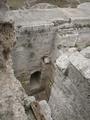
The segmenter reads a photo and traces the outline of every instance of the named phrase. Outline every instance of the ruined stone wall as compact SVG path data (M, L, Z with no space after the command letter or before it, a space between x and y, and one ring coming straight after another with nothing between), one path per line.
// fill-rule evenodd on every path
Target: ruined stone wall
M34 120L39 117L40 120L42 117L42 116L47 120L52 120L51 115L50 107L48 105L46 101L40 101L40 103L36 102L36 101L34 97L28 96L27 95L20 82L15 78L14 73L12 68L12 64L11 51L13 47L15 38L15 31L13 22L9 21L8 22L3 20L4 21L0 22L0 120ZM32 102L35 102L38 104L39 108L38 110L34 111L37 113L32 112L31 107L31 103L35 104ZM37 116L34 115L38 114L37 115ZM35 108L37 109L37 107Z
M51 108L52 112L52 116L54 120L66 120L64 119L71 120L89 120L90 118L90 97L89 99L90 93L90 82L89 84L90 76L90 60L89 56L90 52L89 47L90 49L90 29L89 24L90 24L87 20L87 22L84 21L84 16L83 19L84 22L77 22L77 17L75 21L75 18L73 23L72 21L70 24L62 25L57 33L56 40L55 45L56 43L56 57L57 59L55 63L56 68L55 75L54 83L51 90L51 95L49 100L49 104ZM74 14L73 13L73 18L74 18ZM79 17L78 20L80 20Z
M78 52L70 53L69 57L70 61L68 59L68 55L64 54L62 56L61 55L57 61L56 65L56 69L55 82L53 85L51 95L49 102L52 111L52 115L53 119L59 120L59 119L63 120L67 119L68 120L72 119L73 120L89 120L90 116L89 117L90 110L89 112L90 106L90 97L89 99L90 91L89 82L89 78L84 76L84 71L86 74L87 77L88 73L86 73L86 71L90 70L89 64L90 60L85 58ZM84 67L86 66L87 66L85 70ZM89 65L86 65L87 63ZM84 64L85 62L86 64Z
M20 84L15 78L11 67L10 53L10 51L13 45L14 35L14 28L12 24L11 23L3 22L4 23L0 23L0 119L3 120L17 119L20 120L20 119L25 120L28 118L26 117L24 109L20 102L21 101L22 103L22 97L24 97L23 90ZM17 110L20 109L20 111ZM20 90L21 88L22 90Z
M37 27L39 28L38 29L34 28L27 28L29 27L23 28L19 28L17 31L17 42L12 54L13 54L13 61L14 65L13 66L15 74L17 77L21 82L24 86L28 94L30 94L29 85L30 87L30 80L31 76L33 73L38 71L41 72L41 77L42 77L39 84L41 84L39 87L44 87L42 86L41 86L42 84L42 79L46 80L45 79L47 78L43 78L42 70L44 66L43 65L42 63L44 62L43 59L46 55L47 58L48 56L51 62L51 56L53 44L54 35L55 33L53 32L55 32L53 28L53 26L46 25L42 28Z
M43 63L46 61L46 63L47 65L47 59L51 66L52 66L52 57L54 49L54 43L56 31L56 26L55 28L53 22L59 19L58 14L62 14L59 11L55 10L52 11L50 10L47 15L47 10L42 10L44 11L38 10L24 10L26 11L20 10L20 11L16 11L8 12L9 15L13 17L15 21L16 31L16 35L17 41L12 53L13 59L13 66L16 77L20 80L26 91L29 95L31 94L31 90L30 84L32 84L32 75L36 75L35 72L41 72L39 83L36 81L37 79L37 77L35 78L36 80L33 82L37 83L36 82L39 84L34 85L35 91L39 93L42 89L44 89L46 85L43 87L42 81L45 81L44 84L47 80L48 79L43 77L46 76L47 76L47 72L42 72L46 70L51 71L53 71L51 69L45 67L48 65L44 66L43 67ZM57 17L55 18L53 18L53 13ZM52 75L51 76L51 72L50 72L51 77L52 79L53 72ZM33 17L31 13L35 14L34 15ZM62 24L62 22L64 21L60 20ZM44 58L46 59L45 61L44 62ZM49 75L48 77L50 77ZM31 11L33 12L30 12ZM63 16L63 13L62 15ZM28 22L25 22L26 21Z
M43 79L41 79L41 77L43 78L42 73L43 73L43 57L49 58L51 63L55 62L56 57L59 55L59 51L54 47L56 44L57 48L60 48L60 46L64 46L62 48L64 51L67 50L67 47L72 47L77 46L79 45L78 49L81 49L89 44L89 39L86 40L85 44L81 41L85 41L86 37L84 40L82 29L80 28L78 31L77 28L81 26L81 27L86 23L88 26L89 20L87 16L90 15L89 12L83 12L83 10L77 9L64 8L64 9L57 8L53 9L50 9L40 10L42 9L34 10L36 9L30 10L18 10L10 12L8 12L9 15L13 17L15 21L16 31L16 38L17 36L16 46L14 47L12 55L13 55L13 66L16 77L20 80L28 94L30 95L30 87L31 75L35 73L36 72L41 72L41 74L40 80L37 86L38 87L34 86L36 90L37 91L40 92L43 85L41 86ZM84 34L87 36L89 35L89 30L87 29L84 31L88 31ZM57 37L56 36L56 32L54 31L58 30L59 29L59 30ZM47 76L47 73L45 72L46 75L43 74L44 76ZM83 37L81 38L80 39L80 34ZM78 38L79 38L77 42L76 44L77 37ZM59 41L57 41L57 39L62 39ZM40 87L39 91L36 89ZM62 28L66 27L67 28L63 29ZM80 47L79 43L80 45L81 43L81 48ZM45 81L46 81L45 77L44 80ZM35 83L37 82L35 81L34 81ZM69 27L72 26L71 28ZM59 27L61 28L60 30ZM68 32L68 36L67 34Z
M20 80L23 80L20 82L24 82L24 87L26 91L30 91L30 80L30 76L33 76L33 73L42 71L43 75L41 75L41 77L45 76L47 78L54 79L54 83L52 84L53 79L51 81L50 92L50 96L49 103L51 108L53 120L66 120L64 119L71 120L89 120L90 116L89 106L90 100L89 98L90 90L89 82L90 78L90 59L85 57L85 53L82 52L84 49L90 46L90 18L90 14L89 9L81 9L80 7L76 9L66 8L62 9L64 8L47 9L43 10L39 9L35 10L27 10L23 11L23 10L8 12L8 14L14 18L17 36L17 42L12 54L13 55L14 67L13 65L17 78L20 74ZM55 73L53 78L52 74L52 66L48 66L51 64L55 65ZM31 55L32 52L34 52L35 56ZM44 79L43 84L48 79ZM87 52L87 57L90 53L90 52ZM39 76L40 74L36 74L34 75ZM21 78L25 78L25 81L22 79ZM38 91L39 94L42 91ZM23 71L25 74L22 75ZM56 60L54 59L59 58Z
M15 63L14 67L15 71L17 74L22 73L26 70L27 71L28 71L32 73L37 70L40 70L41 68L41 63L44 56L49 56L49 58L51 53L52 47L53 38L54 31L50 29L52 29L52 27L46 25L46 30L45 28L41 29L43 28L38 28L38 30L32 30L32 28L24 28L26 29L20 28L17 32L17 43L14 49L14 56L13 54L14 60L14 65Z

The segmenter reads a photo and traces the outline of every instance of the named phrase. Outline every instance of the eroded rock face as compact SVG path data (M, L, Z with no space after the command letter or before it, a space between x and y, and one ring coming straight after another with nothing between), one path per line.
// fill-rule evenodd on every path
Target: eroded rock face
M20 82L15 78L14 73L12 67L11 48L12 50L14 43L13 45L15 38L15 31L13 23L9 22L2 21L1 23L0 21L0 120L31 120L35 120L35 115L31 110L31 103L36 100L35 99L34 97L29 97L25 92ZM47 115L51 118L50 114ZM48 103L46 109L48 109ZM49 120L47 117L46 120ZM41 105L40 108L41 110Z
M18 10L9 12L7 13L11 15L10 16L14 17L16 30L17 41L12 53L13 57L13 61L14 65L13 66L15 73L16 77L21 81L27 93L30 95L30 93L41 92L43 87L41 83L45 83L46 80L47 82L47 76L50 76L48 77L52 82L52 75L54 74L51 74L52 69L51 65L52 66L51 62L53 61L52 58L56 58L51 56L57 56L55 55L61 51L57 52L56 51L54 47L56 44L57 48L63 49L63 51L65 51L70 47L77 47L77 49L81 50L90 44L89 37L89 33L90 31L88 27L82 28L83 26L88 24L89 22L88 17L90 14L86 12L88 11L83 12L83 11L79 9L63 8L56 8L54 9L38 9ZM59 29L58 33L56 38L56 30L57 30ZM49 68L47 64L47 63L49 58ZM52 53L55 51L55 54ZM61 29L58 28L60 27Z
M90 116L89 115L90 104L89 103L90 100L88 96L89 96L90 92L89 82L90 76L89 77L90 71L90 63L89 65L90 60L89 60L85 58L78 52L73 52L75 53L70 53L69 58L67 54L67 58L64 58L65 57L63 54L63 58L59 58L59 62L56 63L56 70L55 83L53 85L50 100L49 105L50 103L51 109L53 114L52 115L53 119L59 120L59 119L63 120L67 119L68 120L72 119L73 120L80 120L85 119L89 120ZM63 64L65 65L66 63L67 67L67 68L62 69L64 68L59 64L62 63L62 59L64 59ZM87 66L86 69L85 68L84 70L85 66Z
M0 0L0 21L3 21L5 14L8 9L7 0Z
M16 119L19 120L27 120L28 118L27 114L25 112L24 103L26 102L24 102L26 98L28 99L27 95L26 94L19 81L15 78L12 67L12 63L11 56L10 57L11 50L13 46L13 43L15 39L15 34L14 27L13 23L9 22L2 21L1 23L0 21L0 120L13 120L11 119L16 120Z
M0 0L0 9L3 10L8 10L7 0Z
M3 120L17 119L20 120L20 119L25 120L27 119L27 117L25 113L24 107L20 104L23 103L22 99L24 98L24 94L25 94L23 89L19 82L15 79L12 68L11 67L11 63L12 63L10 59L10 52L13 44L14 36L14 28L12 24L8 23L0 23L0 55L1 53L0 58L0 119Z
M71 120L89 120L90 118L90 110L89 112L90 106L90 97L89 99L90 91L90 60L89 56L90 52L90 27L86 24L88 23L83 22L83 25L79 18L82 14L75 15L77 9L74 11L70 9L68 16L69 14L74 23L75 21L80 20L79 24L80 26L75 25L74 27L71 21L71 24L66 24L61 27L57 33L55 44L56 44L57 58L55 65L56 65L55 68L56 72L55 73L54 83L52 87L51 94L49 101L49 104L51 108L52 114L52 118L55 120L66 120L64 119ZM85 17L81 18L86 21ZM76 18L77 20L73 19L77 16L79 16ZM85 10L86 13L88 13L88 10ZM66 13L68 13L68 8L67 11Z
M34 5L38 3L47 3L45 2L50 3L56 5L60 7L78 7L76 6L80 3L79 0L62 0L64 1L60 0L55 1L57 0L49 0L51 1L47 0L26 0L26 4L25 2L26 8L29 8Z
M90 81L90 60L88 56L87 58L87 54L89 55L90 51L87 47L89 46L90 46L90 17L89 19L90 13L86 9L84 10L79 9L81 8L76 9L66 8L58 8L56 9L33 9L22 11L24 10L20 10L9 12L8 13L8 14L14 17L15 23L17 41L16 45L13 50L13 56L14 68L16 76L21 80L22 84L24 84L25 89L28 93L29 94L31 92L30 89L36 90L39 94L37 97L42 95L39 93L43 90L39 91L38 92L37 88L39 84L36 83L40 83L42 82L46 86L45 81L50 80L49 86L51 90L49 95L50 95L49 103L51 108L52 114L53 119L56 120L89 120L90 116L90 103ZM47 114L46 109L46 105L45 101L42 107L42 111L45 110L43 114ZM53 79L52 71L52 67L53 65L54 66L54 70L56 70ZM59 58L55 61L54 62L51 56L53 56ZM43 76L43 80L39 82L39 81ZM47 118L51 119L52 118L47 116L46 118ZM55 54L53 55L52 55L54 50ZM50 115L50 110L48 107L48 109ZM52 80L54 79L54 83L52 83L53 81ZM88 50L84 51L83 50L87 49ZM57 57L56 53L58 53ZM28 106L28 104L25 105ZM41 104L42 105L43 101Z

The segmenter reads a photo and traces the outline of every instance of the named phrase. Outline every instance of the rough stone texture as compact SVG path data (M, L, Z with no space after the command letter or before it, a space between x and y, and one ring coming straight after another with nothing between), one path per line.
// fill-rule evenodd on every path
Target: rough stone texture
M55 34L55 30L53 30L53 26L51 25L47 25L46 23L43 28L39 28L39 26L36 30L32 30L32 28L30 27L26 27L22 26L19 30L18 28L17 35L18 33L17 38L17 42L16 46L13 51L13 57L14 67L13 65L15 72L15 73L18 79L21 80L22 84L24 81L25 86L26 86L25 88L27 89L27 93L30 94L29 85L30 87L30 80L31 74L37 71L41 71L41 74L42 80L47 78L43 78L43 63L42 65L43 57L45 56L50 57L50 62L51 60L51 56L53 45L53 39ZM40 85L38 89L42 86Z
M30 92L30 77L33 73L37 71L42 72L42 76L40 76L47 79L43 79L42 83L45 83L49 78L50 80L50 84L47 83L50 89L49 93L50 97L49 102L51 108L52 116L54 120L89 120L90 118L90 110L89 112L90 106L90 59L88 59L82 55L78 52L76 52L76 50L81 51L90 45L89 32L90 34L90 14L89 10L82 10L78 8L76 9L65 8L59 9L61 8L57 8L53 9L41 9L33 10L35 9L25 10L19 10L15 11L7 12L7 18L11 16L12 17L14 18L15 22L16 33L17 41L12 53L14 64L13 66L17 77L20 78L22 83L26 84L25 89ZM53 78L52 74L53 69L52 68L52 63L56 65L54 69L56 70L54 74L55 78ZM56 57L56 53L58 53L59 58L55 61ZM37 89L37 92L43 92L43 90L38 91ZM48 65L47 63L47 59L49 63ZM53 79L54 79L54 84L53 82L52 78ZM57 37L56 35L57 32Z
M3 10L7 10L8 8L6 2L7 4L7 0L0 0L0 9Z
M89 30L86 26L86 28L80 29L78 31L78 35L79 33L78 39L76 43L76 47L77 47L82 50L83 49L89 46L90 46L90 28Z
M90 4L89 2L84 2L86 3L83 3L79 5L78 6L79 9L85 10L89 10Z
M90 13L85 10L85 12L79 9L61 8L56 8L54 9L40 9L20 10L12 11L7 13L7 18L11 16L15 21L16 33L17 43L16 41L16 46L14 47L12 55L13 55L13 61L14 65L13 66L15 73L15 74L17 77L22 83L28 94L30 95L30 84L31 76L33 73L38 71L41 72L41 80L39 81L46 81L47 75L48 74L44 72L48 69L47 68L50 70L48 71L52 71L51 68L47 67L46 69L45 64L43 68L43 58L45 57L49 58L52 63L54 61L56 57L56 53L57 53L58 53L57 57L58 56L60 51L58 52L56 52L56 48L53 46L57 46L57 48L62 49L65 51L70 47L77 47L78 50L81 50L86 47L90 44L89 37L89 32L90 30L88 25L90 20L89 18L90 14ZM38 84L37 87L35 85L34 87L40 91L42 85L42 90L44 85ZM57 33L57 38L55 39L56 30L60 30ZM50 80L49 76L48 77Z
M79 51L80 50L81 50L85 48L90 45L90 38L89 40L90 36L89 32L90 34L90 29L87 27L80 28L76 27L76 30L75 28L74 30L72 25L70 28L63 29L59 30L59 31L56 38L56 46L58 46L58 50L59 49L63 48L65 51L65 48L73 47L77 47Z
M51 115L51 111L50 107L49 107L47 102L44 100L40 102L39 103L41 107L41 113L43 113L45 117L46 120L52 120Z
M20 82L15 78L14 73L12 67L12 62L11 55L10 55L12 47L13 47L13 43L15 39L15 33L13 24L3 21L5 22L0 23L0 120L31 120L35 120L35 119L34 115L31 110L30 105L35 99L36 98L27 96ZM46 108L48 111L48 107L49 107L47 104ZM43 102L42 105L43 107ZM50 117L51 113L49 116ZM50 119L45 119L48 120Z
M90 47L86 47L88 48L83 49L80 53L87 58L90 59Z
M89 83L89 76L90 78L89 74L90 75L89 71L90 73L90 60L88 59L87 59L77 52L76 52L69 57L71 64L75 66L77 70L81 72L82 76L87 80L88 80ZM75 79L76 79L76 78L75 77ZM78 80L78 82L79 82L79 81Z
M5 14L8 9L7 2L7 0L0 0L0 21L3 21Z
M0 3L1 6L0 11L3 16L0 16L1 19L0 24L0 120L31 120L35 120L34 114L32 112L30 106L33 101L35 101L35 99L36 98L27 96L20 82L15 78L13 68L12 70L12 65L11 50L13 47L15 40L15 31L13 22L10 19L10 22L8 18L8 20L5 20L5 15L4 13L6 13L6 8L5 10L4 7L5 3L2 2L1 0ZM1 5L1 2L3 3ZM48 108L49 107L45 108L48 109ZM4 12L3 11L4 8Z
M36 4L29 8L34 9L46 9L57 8L57 6L52 4L46 3L40 3Z
M76 6L80 3L79 0L62 0L64 1L60 0L55 1L57 0L49 0L51 1L47 0L26 0L26 7L29 8L34 5L38 3L47 3L45 2L50 3L51 3L60 7L78 7Z
M49 100L49 104L51 109L52 114L52 118L55 120L89 120L90 118L90 73L90 61L87 55L89 55L90 38L89 33L90 35L89 21L86 19L89 19L89 16L85 15L84 12L89 15L89 13L86 9L85 11L77 9L62 9L65 15L69 16L71 19L71 20L70 24L66 24L59 26L59 30L56 37L55 46L56 46L55 51L56 49L55 53L59 53L55 56L59 59L56 60L55 66L56 65L54 77L54 83L52 87L51 88L51 95ZM80 53L75 51L80 51Z
M56 16L56 18L53 17L53 13L50 17L50 13L52 13L52 11L49 11L48 15L46 10L41 11L44 13L40 14L40 9L39 11L33 10L29 10L35 13L32 13L35 15L36 13L36 16L33 16L30 14L28 13L30 12L26 10L26 11L19 11L13 12L13 15L15 19L16 30L17 36L17 40L15 48L13 50L13 61L14 65L13 66L15 73L15 74L17 77L22 83L27 93L29 94L35 91L30 92L30 81L31 75L35 72L40 71L41 73L41 78L40 82L37 87L35 86L34 86L36 90L37 93L37 88L40 92L42 88L43 90L46 85L45 81L48 80L52 80L49 78L53 75L53 72L51 76L51 72L49 74L46 72L47 68L49 72L50 71L52 71L51 67L52 66L51 61L52 63L52 57L54 45L54 40L56 28L54 28L54 23L49 21L56 21L54 20L59 19L58 16L59 12L58 11L58 15L56 10L53 10L53 11ZM50 59L50 64L49 68L48 66L43 64L44 61L43 60L44 57L46 57ZM24 15L25 21L24 18L22 22L19 22L22 18ZM43 18L43 14L46 14L45 18ZM8 14L12 15L12 12ZM28 16L25 15L27 11L27 14ZM37 18L39 21L36 22ZM62 18L60 20L62 23ZM27 18L27 23L25 22L26 20ZM29 15L30 17L31 16L29 19L28 17ZM60 14L62 17L63 15L62 13L62 15ZM17 18L15 17L17 14ZM18 16L19 14L19 18ZM31 19L31 18L32 17L32 20ZM29 22L31 21L31 23ZM47 64L46 62L45 64ZM22 27L19 27L20 26Z
M89 117L90 109L90 97L89 99L90 91L89 83L90 81L90 67L89 65L90 61L82 56L79 52L75 52L70 55L69 53L69 57L66 53L66 55L68 59L64 60L62 60L62 57L60 57L58 62L56 64L56 68L55 83L54 83L52 88L51 95L49 102L52 111L52 115L53 119L58 120L66 120L64 119L71 120L89 120L90 116ZM64 73L61 65L64 65L66 64L67 68L68 69L64 68L66 70ZM69 63L67 67L67 62ZM65 57L64 54L63 57ZM63 61L63 64L62 63Z
M73 28L73 25L70 29L68 28L64 29L60 29L58 33L56 38L57 40L57 46L60 47L60 46L63 47L69 47L67 48L71 47L75 47L76 42L78 38L78 31Z
M22 72L26 70L27 71L32 71L32 74L35 70L39 70L41 65L42 59L44 56L50 56L50 55L52 48L52 44L54 35L54 31L51 29L53 29L51 25L45 25L44 27L46 28L39 30L41 31L37 30L32 31L32 29L27 27L25 29L24 27L20 29L18 29L17 34L18 34L17 39L17 44L14 50L14 65L15 63L14 68L16 73L17 72L19 75L19 72ZM52 30L49 30L50 29Z
M1 42L0 47L0 119L3 120L9 120L11 119L16 120L14 119L21 120L27 120L27 117L25 113L24 107L22 106L23 102L23 98L25 97L25 94L23 89L20 83L15 79L12 68L11 67L11 63L9 55L10 51L11 47L12 48L14 37L14 29L12 25L13 24L7 23L1 23L0 26L1 31L0 32L0 44Z

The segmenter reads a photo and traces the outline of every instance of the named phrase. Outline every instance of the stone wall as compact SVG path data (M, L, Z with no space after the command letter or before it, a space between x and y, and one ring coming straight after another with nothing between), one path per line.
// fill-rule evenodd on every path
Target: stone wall
M37 82L40 82L36 84L39 84L35 86L36 91L36 93L38 89L44 89L42 84L44 83L42 82L46 81L45 75L45 71L43 75L43 69L46 69L43 65L44 60L43 62L44 57L47 57L51 63L51 57L53 45L54 36L55 34L55 30L54 30L52 25L45 24L43 28L37 27L38 28L33 27L33 28L21 26L23 27L19 28L18 27L17 34L17 42L12 54L13 54L13 61L14 65L13 66L15 74L17 77L21 82L26 90L26 91L29 95L33 93L34 93L35 90L30 90L31 75L38 71L41 72L40 80ZM37 79L37 78L38 77L34 78ZM44 78L44 81L43 80Z
M51 90L51 95L49 100L49 104L51 108L52 114L53 119L56 120L66 120L64 119L71 120L89 120L90 118L90 97L89 99L90 93L90 81L89 83L90 77L90 61L89 57L90 51L89 49L90 45L90 30L89 25L90 23L84 21L84 20L86 21L85 17L84 17L81 19L83 20L78 19L83 15L76 17L78 15L73 14L71 16L71 14L73 10L71 10L70 9L69 14L71 18L71 23L69 24L62 25L59 29L59 32L57 32L56 40L55 44L56 48L56 57L57 59L55 63L56 68L55 66L56 71L55 72L54 83ZM72 23L72 18L74 20ZM81 20L79 22L76 22L79 20ZM68 10L67 8L67 12L68 14Z
M0 23L0 119L3 120L17 119L20 120L20 119L25 120L28 118L26 117L24 109L20 102L24 96L23 97L24 93L23 90L20 84L15 78L11 67L10 53L11 48L12 48L14 37L14 28L12 24L11 23L4 22ZM17 110L20 109L20 111ZM20 90L21 88L22 90Z
M8 22L4 20L1 22L0 23L0 120L32 120L36 120L36 116L35 118L36 113L33 113L31 109L31 104L32 102L36 102L35 98L30 96L31 97L27 96L27 95L20 82L15 78L14 73L12 67L11 50L13 47L15 40L15 31L13 22L9 21ZM46 101L42 101L39 103L37 102L39 106L39 111L42 111L39 114L39 116L42 115L44 116L46 120L52 120L51 115L50 107L48 105ZM37 111L36 111L37 113L39 112ZM45 112L48 111L47 113Z
M8 15L14 18L15 22L16 30L16 37L17 41L12 53L13 59L13 66L16 77L20 80L26 91L29 95L33 93L42 91L43 89L42 80L46 81L46 79L42 75L47 76L47 72L46 74L45 71L43 75L43 58L45 57L50 60L48 61L52 64L55 60L59 53L54 46L56 45L58 47L63 46L61 49L65 50L63 51L67 50L68 47L76 47L80 50L88 45L89 45L89 39L85 40L89 36L89 32L88 28L84 29L85 36L84 34L83 36L83 31L82 26L86 25L87 27L89 23L89 17L90 13L86 11L84 11L78 8L79 9L61 8L55 8L53 9L48 9L40 10L42 9L34 10L36 9L30 10L19 10L8 12ZM30 87L30 85L31 75L35 73L36 72L41 72L41 75L39 83L35 81L34 81L36 85L33 87L35 87L35 91L31 92ZM58 35L56 37L56 31L58 31ZM60 40L60 41L58 40L59 38ZM61 29L58 28L60 27ZM78 40L76 39L79 38ZM67 34L68 32L68 36Z
M48 80L53 78L52 67L48 67L47 65L48 64L51 66L52 66L53 58L54 47L54 43L56 31L56 27L55 27L53 22L59 19L58 15L59 13L62 17L64 15L58 12L60 11L54 10L52 11L50 10L47 15L47 10L43 10L41 15L41 10L28 10L22 11L24 10L18 10L20 11L16 11L8 12L8 16L12 16L13 17L15 21L16 31L16 37L17 41L12 53L13 59L13 64L14 72L16 76L21 82L25 89L28 94L29 95L38 93L44 90L47 83L47 78L48 76ZM36 75L35 72L40 72L41 74L40 78L39 83L35 80L34 81L36 85L35 85L31 82L32 80L32 75ZM61 24L62 23L67 20L63 20L60 17ZM34 85L32 88L34 87L36 89L31 90L30 91L32 84ZM50 74L51 75L47 74L46 70L50 71ZM56 17L57 18L53 18L53 12ZM31 16L33 15L30 13L32 13L36 16ZM36 80L37 78L36 76L36 78L34 77ZM42 65L45 64L46 64L46 65ZM43 15L44 13L44 17ZM31 11L33 12L30 12ZM25 22L26 21L28 22ZM52 75L51 74L52 72ZM30 85L31 83L31 86Z
M70 120L89 120L90 116L89 115L89 105L90 101L89 97L90 91L89 81L90 77L90 67L89 62L90 64L89 58L84 58L85 52L84 54L83 51L84 49L90 46L90 14L89 9L81 9L80 7L76 9L66 8L42 9L24 10L20 10L8 12L7 17L8 15L14 18L15 22L16 34L17 39L16 44L13 50L12 57L13 55L13 61L14 65L13 66L15 73L16 77L19 78L28 94L31 92L30 89L30 75L36 85L36 82L33 76L34 75L38 77L41 73L40 83L44 83L45 82L48 84L47 86L43 86L45 87L49 86L49 97L50 95L49 103L51 108L53 120L66 120L64 119ZM39 93L40 94L36 97L41 96L40 92L43 92L43 89L39 89L39 92L35 87L35 91ZM52 75L53 68L55 70L55 74ZM47 81L48 81L47 77L47 75L51 82L46 82ZM87 56L90 52L86 52ZM42 79L41 78L45 78L44 80ZM55 64L55 68L53 67ZM40 88L44 88L42 87L40 86ZM31 53L33 52L34 54ZM57 60L55 59L58 58ZM53 82L54 79L54 84Z
M89 76L86 78L85 79L84 73L85 71L86 77L90 73L86 73L86 71L90 72L88 71L90 70L89 66L89 63L90 61L82 56L79 52L75 52L74 54L73 52L71 56L70 54L70 59L73 61L69 61L67 55L64 54L57 60L56 67L55 83L53 85L51 95L49 102L52 111L52 115L53 119L60 120L58 119L65 120L63 119L71 120L69 119L76 120L89 120L90 116L89 115L89 105L90 99L89 97L90 93L89 80ZM83 65L87 66L85 65L88 64L87 70L86 70L85 70ZM83 67L78 69L76 68L81 67L81 66ZM81 72L82 69L83 75ZM72 64L75 63L74 65Z

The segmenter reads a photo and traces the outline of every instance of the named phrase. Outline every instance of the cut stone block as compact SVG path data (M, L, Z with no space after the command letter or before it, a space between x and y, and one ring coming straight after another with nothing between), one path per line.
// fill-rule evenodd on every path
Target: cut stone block
M79 91L81 96L84 100L86 104L86 111L89 112L90 108L89 102L90 104L90 97L89 99L90 93L90 60L86 58L78 52L73 53L69 58L70 62L68 69L68 76L72 81L72 82L76 87L78 91Z
M67 69L69 64L69 60L67 55L64 54L60 56L56 61L56 65L60 68L63 73L65 73Z
M72 54L69 58L69 59L71 63L83 76L85 78L90 81L90 60L87 59L82 55L78 52L76 52Z
M69 29L65 30L62 30L58 33L56 37L58 46L65 47L74 47L78 38L78 32L73 30L72 28L71 30Z
M83 3L79 5L78 4L78 8L84 10L84 11L87 10L87 11L90 10L90 2L86 2L84 3Z
M43 113L45 117L45 120L52 120L51 115L51 110L48 104L44 99L43 101L40 101L39 103L41 108L40 112L41 110L41 113Z
M83 56L89 59L90 59L90 46L84 49L80 52Z
M83 49L87 47L88 46L90 46L90 29L86 28L86 29L79 30L78 33L79 35L76 43L76 47L82 50Z
M36 26L34 27L40 26L41 28L41 24L43 27L43 24L47 23L45 24L49 24L54 23L58 21L61 23L61 24L66 22L70 20L63 14L63 13L61 9L56 8L54 9L37 9L23 10L15 10L7 12L7 18L10 17L8 18L12 17L14 19L16 27L17 26L27 26L32 27Z
M52 87L51 94L49 101L49 104L51 108L53 115L52 113L52 117L56 120L64 120L66 118L68 120L85 120L83 119L89 120L90 116L89 114L90 106L90 98L89 100L90 92L90 85L89 81L90 81L87 76L83 74L85 69L84 70L85 65L87 70L89 68L87 68L90 62L88 64L88 59L87 59L82 55L78 52L72 50L74 49L69 49L69 52L71 52L71 56L70 54L66 54L67 55L69 60L69 64L67 68L67 75L66 77L64 73L63 75L63 70L61 70L62 66L63 68L67 67L63 65L68 62L65 62L64 59L57 59L56 63L57 67L56 68L55 81ZM60 57L62 58L65 58L65 54L64 54ZM67 60L67 57L66 58Z
M90 12L87 11L90 11L90 9L89 9L85 11L84 11L80 9L76 9L66 8L62 10L67 17L71 19L72 23L81 25L90 24Z
M70 61L69 62L69 57L72 53L77 51L77 49L73 47L71 48L69 48L65 53L61 52L63 53L57 58L56 63L56 64L60 70L64 73L65 73L68 68Z

